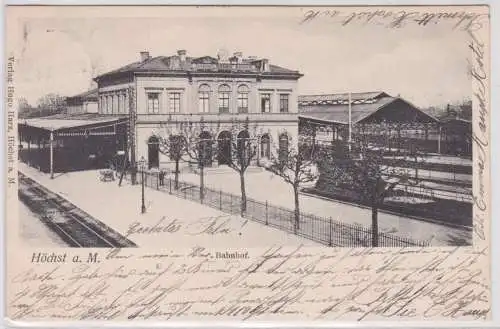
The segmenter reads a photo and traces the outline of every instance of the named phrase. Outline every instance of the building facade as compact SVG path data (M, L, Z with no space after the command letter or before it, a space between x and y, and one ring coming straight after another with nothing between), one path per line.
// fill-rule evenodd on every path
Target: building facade
M66 97L67 109L67 114L74 115L85 113L98 113L98 89L93 89L77 95L70 97Z
M143 157L148 161L148 167L157 167L169 162L169 157L159 151L157 135L165 138L179 131L180 127L187 124L198 126L200 135L205 139L211 137L218 145L218 153L213 160L214 164L225 164L230 152L227 146L227 141L243 136L248 136L257 149L257 160L264 160L270 157L273 148L279 145L279 141L286 138L289 143L298 140L298 122L297 91L298 80L302 76L299 72L271 64L269 60L252 57L246 58L239 52L230 57L221 52L217 56L189 57L185 50L179 50L176 55L151 57L148 52L141 52L139 61L99 76L95 80L98 85L99 113L103 115L126 115L133 111L132 116L135 140L135 152L137 160Z

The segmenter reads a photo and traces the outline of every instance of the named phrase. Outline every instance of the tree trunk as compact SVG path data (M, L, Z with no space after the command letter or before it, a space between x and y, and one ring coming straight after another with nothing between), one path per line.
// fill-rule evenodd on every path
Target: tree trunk
M378 247L378 205L376 204L372 204L372 247Z
M294 184L293 188L294 190L294 200L295 204L294 213L294 227L295 231L299 229L300 225L300 215L299 196L299 186L295 186Z
M244 172L240 172L240 178L241 196L241 215L243 218L246 212L247 199L246 198L246 192L245 185Z
M200 168L200 174L199 172L200 178L200 199L202 203L204 199L204 165L201 165Z
M178 190L179 186L179 160L178 158L175 162L175 172L174 179L175 183L174 186L175 190Z

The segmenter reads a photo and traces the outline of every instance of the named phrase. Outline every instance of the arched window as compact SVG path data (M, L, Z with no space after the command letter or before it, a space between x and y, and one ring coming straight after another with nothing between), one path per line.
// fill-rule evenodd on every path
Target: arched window
M198 97L199 101L198 104L199 112L202 113L208 113L209 111L210 105L209 107L210 99L210 88L208 85L204 84L199 87Z
M278 158L279 156L279 161L284 162L286 162L288 159L289 145L289 139L287 134L285 133L283 133L279 135L279 151Z
M264 158L270 158L270 138L269 134L263 134L260 141L260 156Z
M238 96L237 100L238 106L238 113L248 113L248 102L249 88L245 85L240 85L238 88Z
M219 113L229 113L229 109L230 97L231 90L229 86L224 84L220 86L218 91L219 95Z

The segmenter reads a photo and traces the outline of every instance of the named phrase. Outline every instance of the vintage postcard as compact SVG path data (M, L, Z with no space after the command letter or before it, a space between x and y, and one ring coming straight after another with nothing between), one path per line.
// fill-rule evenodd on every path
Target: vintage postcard
M7 144L6 165L7 218L6 317L10 325L96 321L100 323L200 323L256 321L320 323L342 321L491 321L490 53L489 6L350 7L138 6L7 6L6 13L5 95Z

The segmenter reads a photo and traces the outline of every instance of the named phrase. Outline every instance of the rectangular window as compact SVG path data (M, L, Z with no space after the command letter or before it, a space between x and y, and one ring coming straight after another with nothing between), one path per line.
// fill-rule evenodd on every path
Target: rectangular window
M261 94L261 112L263 113L267 113L271 112L271 94L265 93L267 94Z
M209 92L199 92L199 112L202 113L208 113L209 111Z
M113 105L112 110L113 113L118 113L118 105L119 107L118 97L117 95L113 95L112 97L113 101Z
M104 113L105 103L105 97L101 96L100 99L100 106L99 110L102 115Z
M180 96L181 94L177 92L171 92L173 93L169 93L169 110L170 112L179 113L181 104L180 103Z
M112 112L113 101L112 96L108 96L107 99L108 99L107 106L107 114L111 114Z
M128 113L129 104L128 95L126 94L125 93L123 97L124 99L124 105L123 109L124 113Z
M248 93L240 93L239 92L237 101L238 105L238 113L248 113Z
M148 98L148 108L147 106L148 113L159 113L159 108L160 106L159 101L160 97L160 93L149 93L147 94Z
M280 94L280 113L285 113L289 111L289 95L287 94Z
M119 111L120 113L124 113L126 112L125 109L125 96L126 95L122 94L118 97L120 97L120 106Z
M229 113L229 106L230 92L219 92L219 113Z

